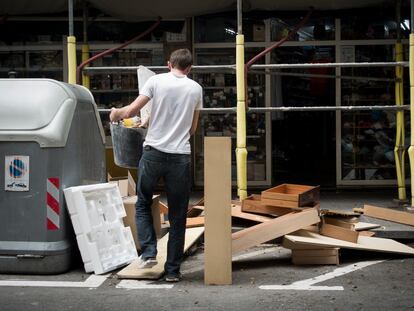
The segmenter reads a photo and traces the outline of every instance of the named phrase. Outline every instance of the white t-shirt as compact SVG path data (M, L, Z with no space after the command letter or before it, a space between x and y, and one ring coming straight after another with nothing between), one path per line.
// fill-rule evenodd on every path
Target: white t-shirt
M144 146L148 145L160 151L168 153L191 154L191 149L189 141L190 137L190 131L193 119L194 111L202 108L202 89L199 84L185 76L178 76L170 72L150 77L140 92L140 95L144 95L152 99L152 103L151 114L147 134L145 139Z

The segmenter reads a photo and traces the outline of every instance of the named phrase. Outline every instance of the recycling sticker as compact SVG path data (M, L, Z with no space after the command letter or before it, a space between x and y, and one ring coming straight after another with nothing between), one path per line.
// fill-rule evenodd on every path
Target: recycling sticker
M29 166L29 156L14 155L10 155L5 157L5 191L29 191L29 177L30 173Z

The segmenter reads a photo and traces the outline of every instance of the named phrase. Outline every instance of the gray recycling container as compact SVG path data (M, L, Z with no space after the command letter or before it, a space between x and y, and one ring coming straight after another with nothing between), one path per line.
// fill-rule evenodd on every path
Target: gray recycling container
M64 199L63 189L73 186L104 182L106 178L105 159L105 138L100 118L92 95L86 88L48 79L0 79L0 163L0 219L0 272L17 273L51 274L64 272L69 269L76 246L76 242L71 223Z

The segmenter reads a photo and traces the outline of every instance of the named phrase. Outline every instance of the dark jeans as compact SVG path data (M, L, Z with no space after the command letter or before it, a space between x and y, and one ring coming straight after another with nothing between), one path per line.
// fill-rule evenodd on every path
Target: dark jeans
M155 232L153 228L153 222L151 210L153 191L159 179L163 177L168 204L168 214L170 225L169 236L167 250L167 259L164 267L166 274L178 275L183 256L187 211L188 207L191 183L191 155L165 153L157 150L151 147L146 146L139 164L137 189L138 199L136 205L136 221L139 241L141 245L142 258L155 257L157 254L157 241Z

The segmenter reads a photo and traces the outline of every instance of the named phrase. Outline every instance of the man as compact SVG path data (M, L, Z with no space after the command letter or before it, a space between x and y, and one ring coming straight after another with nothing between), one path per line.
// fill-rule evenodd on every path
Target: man
M191 135L196 131L199 115L199 110L202 106L202 89L200 85L187 77L192 67L192 55L188 49L180 49L173 52L168 63L169 72L152 76L145 84L138 97L129 105L120 109L111 108L110 120L114 121L135 116L148 101L152 98L152 107L148 130L144 144L144 151L138 167L138 180L137 187L138 199L136 205L136 220L139 240L141 245L140 267L147 268L157 264L156 236L153 227L151 212L152 197L154 188L161 177L163 178L168 202L170 227L167 251L167 259L165 265L166 281L175 282L181 280L180 267L183 255L187 211L191 184L191 150L189 140Z

